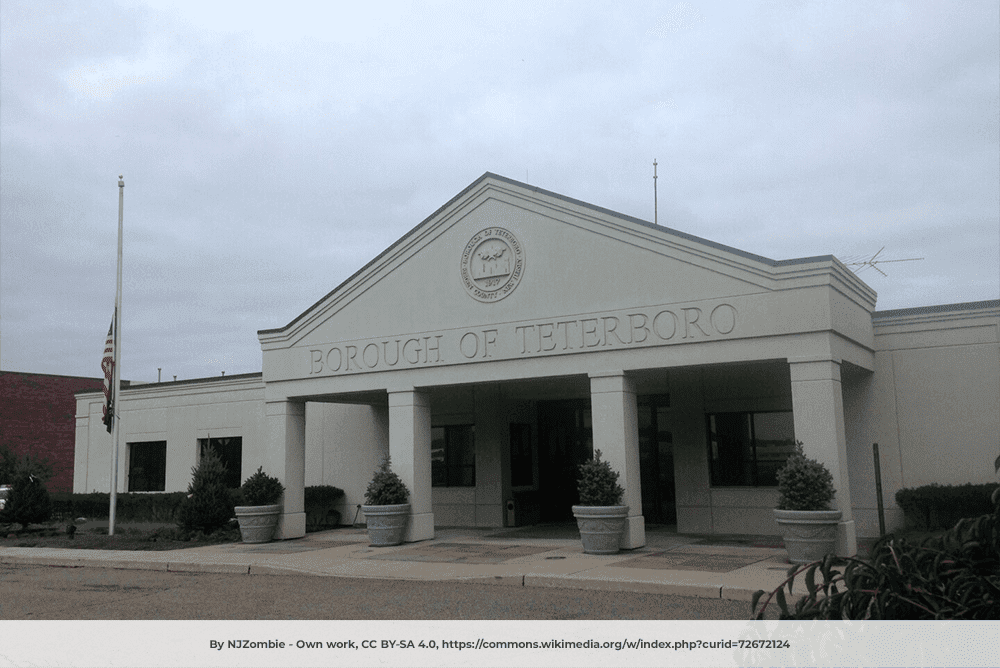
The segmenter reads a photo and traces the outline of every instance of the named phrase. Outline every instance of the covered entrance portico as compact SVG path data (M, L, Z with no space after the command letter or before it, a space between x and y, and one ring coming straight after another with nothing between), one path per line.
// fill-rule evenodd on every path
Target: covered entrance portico
M324 425L324 446L344 472L334 483L346 490L350 504L359 503L371 473L385 453L411 491L411 518L406 541L430 539L436 526L507 526L565 518L575 498L575 468L597 448L618 473L630 511L622 548L643 546L646 523L676 523L679 532L775 534L771 511L777 501L772 475L795 440L833 472L842 519L839 552L852 555L856 545L848 476L844 394L861 390L872 365L870 312L875 295L832 256L777 262L687 236L487 174L285 328L261 331L269 435L268 468L287 485L279 534L286 538L304 535L303 489L306 466L307 401L367 405L371 426L363 439L339 439L335 425ZM847 388L840 375L846 365L853 369Z

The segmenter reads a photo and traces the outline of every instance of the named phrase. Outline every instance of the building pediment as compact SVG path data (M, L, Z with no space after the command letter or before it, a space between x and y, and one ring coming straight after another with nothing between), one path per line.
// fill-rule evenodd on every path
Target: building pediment
M667 345L756 332L783 313L798 315L781 322L812 331L829 328L832 309L827 296L816 300L814 292L836 286L836 293L862 310L874 308L874 293L831 256L776 262L487 173L284 328L258 332L264 353L295 350L294 361L282 354L286 377L391 369L390 361L466 363L498 356L553 355L622 348Z

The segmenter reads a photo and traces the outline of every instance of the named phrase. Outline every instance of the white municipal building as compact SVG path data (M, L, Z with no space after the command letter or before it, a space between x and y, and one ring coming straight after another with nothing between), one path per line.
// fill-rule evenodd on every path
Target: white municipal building
M888 528L903 522L893 496L900 487L992 481L1000 426L1000 300L876 312L876 293L831 255L775 261L487 173L289 324L259 331L263 373L131 386L121 393L120 491L185 491L201 452L210 446L223 456L235 486L261 466L286 484L279 538L304 536L303 486L329 484L346 490L341 516L350 523L373 471L386 453L412 493L408 541L432 538L436 526L500 527L571 520L577 466L599 448L620 474L630 515L622 547L642 547L646 524L674 524L681 533L777 534L775 473L797 440L833 473L841 519L838 553L852 554L858 537L879 534L873 444L877 442ZM101 419L102 393L78 394L74 492L109 490L111 442Z

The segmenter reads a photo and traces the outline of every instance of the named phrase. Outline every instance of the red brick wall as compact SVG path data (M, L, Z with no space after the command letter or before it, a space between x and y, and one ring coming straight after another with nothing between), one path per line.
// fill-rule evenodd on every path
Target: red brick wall
M6 445L17 455L30 454L34 457L45 458L52 464L55 475L46 486L51 491L72 491L74 463L76 398L73 393L84 390L102 390L103 379L0 371L0 444Z

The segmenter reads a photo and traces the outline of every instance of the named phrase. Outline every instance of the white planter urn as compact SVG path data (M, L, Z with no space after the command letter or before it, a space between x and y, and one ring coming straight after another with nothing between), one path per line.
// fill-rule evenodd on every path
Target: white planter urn
M272 540L277 527L282 507L280 504L261 506L236 506L234 510L239 523L243 543L266 543Z
M621 539L628 515L629 506L573 506L572 509L577 521L585 554L605 555L619 553Z
M402 543L404 538L410 513L410 504L385 505L362 505L362 511L365 515L367 523L367 528L371 546L377 547L398 545Z
M841 510L806 511L784 510L774 509L774 515L782 535L790 563L803 564L823 559L825 555L836 551L838 525L842 515Z

